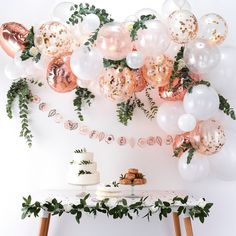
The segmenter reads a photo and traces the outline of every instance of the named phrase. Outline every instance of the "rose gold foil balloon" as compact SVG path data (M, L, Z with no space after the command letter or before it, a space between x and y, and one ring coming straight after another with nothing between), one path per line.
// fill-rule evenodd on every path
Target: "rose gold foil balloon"
M186 145L190 143L190 133L188 132L181 134L175 136L172 146L174 151L179 148L183 149L178 153L178 157L181 157L184 152L187 151L187 148L184 148L183 145Z
M166 85L162 87L159 87L159 95L163 100L168 101L174 101L183 100L184 96L186 93L188 89L188 88L184 88L183 83L183 78L175 78L172 84L172 89L170 89L169 84ZM190 75L190 76L194 81L198 81L199 80L199 76L195 74ZM190 83L189 87L192 85Z
M122 69L121 71L120 68L115 69L113 68L107 68L102 75L99 80L99 83L101 91L105 96L106 97L113 101L120 102L127 100L131 97L134 92L136 83L135 79L131 70L127 68Z
M36 45L42 53L52 57L56 57L72 51L72 46L73 42L72 35L69 30L70 29L66 28L62 23L51 21L53 22L48 22L42 25L36 33L35 36L35 43Z
M69 92L76 88L77 86L77 78L72 72L70 66L70 57L69 55L65 55L54 59L49 63L47 71L47 80L49 85L54 91L62 93Z
M225 134L224 129L220 123L214 120L208 120L204 121L200 121L192 132L190 132L190 141L192 145L197 151L198 152L205 155L211 155L216 153L220 151L224 145L225 143Z
M11 57L14 57L17 52L17 51L25 49L24 48L24 43L25 39L29 32L24 26L18 23L14 22L11 22L3 24L2 25L0 29L0 45L5 52Z
M198 23L196 17L190 11L186 10L177 10L172 13L168 18L168 27L170 36L173 41L180 44L187 43L195 38L196 38L198 30Z
M103 54L106 59L116 60L120 60L126 57L128 53L129 52L130 52L132 48L132 44L129 31L128 30L124 25L120 23L113 22L111 23L106 24L99 30L96 44L98 48L100 48Z
M145 63L141 70L144 77L149 84L155 87L159 87L164 86L169 83L169 81L172 71L173 63L174 62L164 55L153 58L151 56L150 58L146 58Z
M133 70L133 75L135 79L135 88L134 92L140 92L144 90L147 85L147 83L142 74L142 73L140 69L136 70Z

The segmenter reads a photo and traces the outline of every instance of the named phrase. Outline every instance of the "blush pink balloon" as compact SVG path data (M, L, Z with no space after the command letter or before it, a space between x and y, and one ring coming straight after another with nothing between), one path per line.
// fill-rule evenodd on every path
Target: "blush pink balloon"
M126 56L132 49L132 44L129 31L128 30L124 25L120 23L113 22L111 23L105 24L99 31L96 43L97 47L101 50L103 54L106 59L116 60L120 60L126 57Z

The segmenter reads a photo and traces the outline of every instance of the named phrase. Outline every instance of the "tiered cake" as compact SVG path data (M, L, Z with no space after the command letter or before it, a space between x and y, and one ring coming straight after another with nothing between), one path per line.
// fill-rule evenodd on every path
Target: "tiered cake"
M93 153L85 151L87 150L85 149L81 150L76 150L73 155L73 160L72 160L68 176L68 182L69 184L80 185L94 185L99 183L100 181L100 175L98 171L97 170L97 166L96 162L93 161Z

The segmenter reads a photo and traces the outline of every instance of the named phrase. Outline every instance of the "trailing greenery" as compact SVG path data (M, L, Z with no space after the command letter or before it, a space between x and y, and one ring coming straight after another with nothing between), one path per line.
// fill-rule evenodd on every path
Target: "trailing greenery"
M76 113L77 111L78 118L79 118L81 122L82 120L83 122L84 118L82 114L82 107L84 104L88 104L86 105L91 106L91 102L95 97L95 95L90 91L86 88L77 87L75 93L76 96L74 100L73 99L73 104L75 108Z
M13 108L13 104L17 97L19 102L18 104L19 108L19 115L21 119L21 126L20 137L26 138L25 139L29 147L33 146L32 145L32 139L33 137L31 131L29 127L29 121L28 116L29 110L28 105L32 99L32 95L27 81L25 78L21 78L17 82L13 82L8 92L7 93L7 99L6 110L7 114L10 119L13 117L13 111L12 113Z
M229 116L234 120L236 120L236 118L234 110L230 105L227 99L223 97L223 96L219 94L219 98L220 102L219 109L225 113L225 114Z
M88 174L92 174L92 172L83 170L80 170L78 174L78 176Z
M205 85L209 87L211 86L210 82L209 81L201 80L199 81L194 81L192 85L188 90L189 93L192 93L192 90L194 86L201 85L199 84Z
M86 148L81 148L83 149L77 149L73 152L76 153L86 153L87 152Z
M160 221L161 220L169 215L172 211L173 207L177 208L178 215L188 213L192 219L199 219L202 224L207 216L208 218L210 212L210 208L214 205L211 203L206 203L204 199L202 206L197 204L193 206L187 204L188 196L184 198L178 197L179 196L174 197L172 201L168 202L157 199L152 206L147 206L147 201L146 201L148 197L144 197L129 205L126 199L120 199L113 207L109 202L109 198L105 199L101 201L97 202L95 206L89 206L87 201L90 196L89 194L82 198L81 198L78 204L62 205L62 201L59 201L55 198L49 201L42 203L38 201L32 203L32 199L31 196L26 197L23 198L22 209L22 219L24 219L31 216L38 217L41 210L45 210L54 215L60 216L65 213L73 215L79 224L83 214L83 213L90 214L96 216L100 213L105 215L110 216L114 219L120 219L124 217L127 217L132 220L134 215L139 216L143 209L147 209L148 213L143 216L143 218L145 217L149 220L154 214L158 213Z
M130 32L130 34L132 41L138 40L137 39L137 34L140 29L147 29L146 25L145 24L146 21L155 19L157 17L154 15L148 14L150 15L143 15L136 21L134 23Z
M35 45L34 40L34 30L33 26L32 26L26 38L25 37L24 45L25 47L23 51L22 52L21 57L22 61L26 60L30 58L32 58L33 61L37 62L39 61L41 57L41 53L40 53ZM32 49L36 51L36 54L34 54L32 53Z
M82 4L81 2L81 4L72 6L70 10L73 12L69 19L68 18L67 24L70 24L75 25L83 21L83 17L90 14L94 14L98 16L100 20L100 24L99 28L101 28L104 24L109 23L114 21L108 13L103 9L97 8L93 5L90 6L88 3ZM88 46L93 45L96 40L99 29L96 30L96 31L91 34L87 42L85 42L85 45Z
M103 62L104 69L105 68L110 68L119 69L120 72L122 72L125 67L128 67L130 69L126 62L126 59L119 60L115 60L105 59L104 57Z
M187 160L187 164L191 164L190 163L193 157L196 150L192 145L191 143L183 143L181 146L175 149L174 148L173 156L175 157L179 157L180 154L184 152L188 152Z

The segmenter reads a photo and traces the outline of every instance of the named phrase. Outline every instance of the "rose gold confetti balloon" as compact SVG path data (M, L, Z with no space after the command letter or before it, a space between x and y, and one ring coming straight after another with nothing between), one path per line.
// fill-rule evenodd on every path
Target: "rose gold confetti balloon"
M121 68L113 69L115 68L107 68L102 75L99 80L99 83L102 94L103 94L108 98L113 101L120 102L127 100L131 97L134 92L136 83L135 79L131 70L125 67L122 71Z
M181 157L183 153L188 149L181 146L186 145L190 143L190 133L188 132L185 133L183 133L175 136L172 146L174 151L179 148L183 149L178 153L178 157Z
M219 44L223 42L226 39L228 31L228 27L226 21L219 15L214 13L210 13L203 16L199 19L199 30L198 37L204 39L208 40L212 43L215 44Z
M76 88L77 86L77 78L72 72L70 66L70 58L69 54L64 56L58 57L54 59L49 63L47 71L47 80L49 85L54 91L62 93L69 92Z
M135 91L133 92L140 92L144 90L147 85L147 83L142 74L141 70L139 69L137 70L133 70L133 75L135 79Z
M224 129L220 123L214 120L208 120L204 121L200 121L192 132L190 132L190 140L192 145L197 151L198 152L205 155L211 155L216 153L220 151L224 145L225 143L225 134Z
M132 44L129 31L128 30L124 25L120 23L113 22L111 23L106 24L99 30L96 44L98 48L100 48L103 54L106 59L116 60L120 60L126 57L128 53L129 52L130 52L132 48Z
M69 30L62 24L61 23L52 21L53 22L48 22L42 25L36 33L35 36L35 43L36 45L42 53L52 57L56 57L72 51L72 42L73 44L72 36Z
M24 43L25 39L29 32L24 26L18 23L14 22L11 22L3 24L2 25L0 29L0 45L5 52L11 57L14 57L17 52L17 51L25 49L24 48Z
M172 89L170 89L169 84L166 85L162 87L159 87L159 95L163 100L168 101L174 101L183 100L184 96L186 93L188 89L183 86L183 78L175 78L172 84ZM199 76L195 74L190 75L190 76L194 81L198 81L199 80ZM189 88L191 85L190 83Z
M170 36L173 41L180 44L187 43L195 38L196 38L198 30L198 23L196 18L190 11L186 10L180 10L173 12L168 18L168 27Z
M158 87L163 86L169 83L169 81L172 71L173 63L174 62L164 55L158 57L152 58L151 57L146 59L145 61L145 65L141 68L143 77L144 77L147 82L151 85L155 87Z

